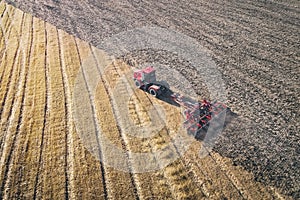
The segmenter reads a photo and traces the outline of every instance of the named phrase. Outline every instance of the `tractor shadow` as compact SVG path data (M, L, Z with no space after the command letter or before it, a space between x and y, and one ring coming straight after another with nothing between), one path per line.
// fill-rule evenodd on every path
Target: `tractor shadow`
M163 94L157 97L156 98L169 104L178 107L180 107L180 104L179 104L173 100L172 95L175 94L169 87L165 87L168 89ZM217 128L221 129L225 129L227 125L231 123L238 115L232 111L229 107L227 107L225 112L226 112L224 123L221 123ZM187 129L186 131L188 135L193 135L195 139L199 141L203 141L204 140L206 136L208 131L209 125L207 125L207 126L200 129L195 133L189 133ZM184 100L192 102L192 101L196 101L188 97L184 97ZM217 115L215 120L218 121L218 117ZM145 92L143 89L139 88ZM165 84L164 84L165 86L167 85Z
M166 91L162 94L161 95L156 97L156 98L169 104L177 107L180 107L180 105L173 100L171 96L173 93L174 95L174 92L166 86ZM145 89L139 88L141 90L148 93L150 92L143 90ZM166 85L165 83L164 85Z

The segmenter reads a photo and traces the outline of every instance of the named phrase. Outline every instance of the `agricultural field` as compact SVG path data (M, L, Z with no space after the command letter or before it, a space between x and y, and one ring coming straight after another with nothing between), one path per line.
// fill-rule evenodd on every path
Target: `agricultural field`
M74 1L46 0L37 1L29 0L0 0L0 178L0 199L300 199L300 126L299 55L300 1L242 1L236 0L224 1L218 0L206 1L202 0L146 1L124 0L101 1L91 0ZM203 79L188 61L171 52L148 48L132 51L111 60L101 48L105 39L124 31L150 26L174 30L194 39L209 52L223 80L227 99L226 104L232 111L231 116L210 152L204 146L204 140L187 136L186 130L181 130L182 117L180 108L158 99L133 87L131 65L138 67L148 63L157 63L168 67L184 77L191 83L191 88L201 98L212 98ZM147 138L137 137L142 132L131 129L130 123L139 128L150 127L154 122L161 127L160 131ZM189 146L185 148L173 139L178 131L178 138L187 138ZM119 156L108 146L108 141L123 152ZM135 160L135 154L150 155L144 159ZM157 115L165 119L163 124L159 121ZM207 156L199 154L204 148ZM142 172L141 166L150 168ZM149 111L150 107L154 108L153 115Z

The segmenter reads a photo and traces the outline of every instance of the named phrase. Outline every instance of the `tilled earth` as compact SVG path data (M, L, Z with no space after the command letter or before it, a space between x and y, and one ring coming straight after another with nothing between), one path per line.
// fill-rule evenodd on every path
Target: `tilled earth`
M170 1L162 0L157 1L123 0L101 1L89 0L77 1L63 0L26 1L16 0L12 1L6 0L11 4L44 20L73 35L96 46L100 45L103 39L119 32L145 26L156 26L172 29L194 38L203 46L209 49L225 83L228 101L227 105L237 114L237 118L227 125L214 150L223 156L231 158L235 165L239 165L254 174L255 179L269 185L279 188L284 194L289 195L296 199L300 198L300 162L300 154L299 115L300 105L299 76L300 72L299 63L299 32L300 10L298 1L249 1L241 1L237 0L227 1L215 0L211 1L179 0ZM201 95L203 84L194 79L201 78L194 74L188 63L167 52L158 52L154 50L146 50L139 52L134 52L127 57L139 63L148 62L158 62L170 65L179 71L189 69L186 78L191 81L195 90Z

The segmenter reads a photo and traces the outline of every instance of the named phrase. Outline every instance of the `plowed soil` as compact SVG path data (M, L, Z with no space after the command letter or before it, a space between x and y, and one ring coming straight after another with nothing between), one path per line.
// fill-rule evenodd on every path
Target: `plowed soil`
M35 1L7 0L8 4L2 0L0 4L0 157L0 199L217 199L300 199L300 155L299 114L300 106L299 29L299 1L241 1L237 0L227 1L216 0L210 1L142 1L124 0L102 1L84 0L80 1L60 0ZM189 149L175 161L160 170L146 173L123 172L103 164L86 147L77 133L72 108L74 85L82 63L87 56L94 55L93 62L98 63L102 56L97 47L105 37L130 29L149 25L173 29L196 39L200 44L209 49L225 83L228 100L227 104L236 115L226 126L211 153L203 159L199 157L202 141L195 139ZM118 121L121 117L116 115L110 88L116 84L115 80L124 75L129 67L127 60L134 61L137 65L147 62L156 62L169 65L185 75L199 95L203 95L202 85L196 81L198 77L188 63L167 52L151 50L134 51L114 62L101 74L101 80L96 89L95 115L102 130L113 143L128 152L152 152L158 149L168 148L166 154L177 148L175 144L165 147L171 141L172 129L176 129L180 120L180 109L152 97L137 89L128 103L129 113L133 123L142 126L150 122L150 118L146 113L147 105L157 103L164 107L169 120L162 131L149 140L128 137L120 132ZM128 156L127 164L129 168L134 170L135 164ZM110 159L109 152L101 151L101 158ZM104 147L99 140L99 148Z

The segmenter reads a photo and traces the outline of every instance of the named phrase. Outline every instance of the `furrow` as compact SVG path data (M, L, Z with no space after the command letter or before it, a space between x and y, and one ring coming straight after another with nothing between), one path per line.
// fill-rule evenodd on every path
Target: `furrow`
M120 188L115 188L111 185L111 192L109 195L110 198L126 198L130 197L136 199L140 199L137 186L135 180L134 176L134 172L131 165L127 147L125 142L122 136L120 127L117 121L116 122L117 117L113 108L112 110L113 100L110 94L110 83L115 85L118 78L117 72L114 72L113 75L108 75L109 79L105 79L108 77L102 75L107 72L99 66L107 61L106 55L101 54L100 56L95 52L96 50L90 47L92 54L93 58L96 62L98 73L101 75L98 86L97 86L95 99L97 104L98 120L100 124L102 137L108 138L116 146L113 148L118 148L125 152L122 158L110 158L111 156L108 148L104 153L103 162L107 162L109 167L109 159L114 159L118 162L122 159L125 164L125 169L121 165L121 169L115 169L111 165L112 169L108 173L110 180L110 184L118 179L119 179L120 183ZM118 173L122 178L117 178ZM122 184L122 182L127 182L127 184ZM105 119L102 115L105 114ZM97 95L102 94L101 97ZM106 103L99 103L104 102Z
M73 178L74 180L73 168L74 170L74 159L72 158L74 155L73 149L74 147L74 143L72 135L71 135L74 130L74 129L73 125L71 121L72 117L71 98L70 86L69 83L67 75L66 64L64 60L64 48L61 42L62 41L62 37L58 30L56 28L56 33L58 38L59 58L60 62L63 85L63 89L65 96L65 120L64 118L66 128L65 143L65 175L66 183L65 187L66 191L66 199L74 199L75 195L73 191L74 185Z
M7 129L9 121L9 117L11 116L13 103L15 99L16 95L15 91L17 88L18 84L17 84L20 79L19 76L21 72L20 59L20 54L19 43L18 39L20 39L19 36L15 36L19 38L15 41L14 40L16 39L11 38L11 40L15 42L17 42L13 44L17 46L15 53L14 51L14 59L11 63L11 67L3 66L0 67L7 68L11 68L9 72L10 74L3 78L8 79L6 87L8 87L1 92L5 92L2 97L3 97L2 103L0 109L0 132L4 135L1 135L1 142L0 151L2 156L4 152L4 148L6 140L10 140L11 138L11 133L8 132ZM18 14L19 20L15 20L16 22L16 28L22 29L23 17L22 13L19 12L20 16ZM4 157L1 157L2 162L3 161Z
M75 42L76 50L77 51L80 64L81 68L81 72L84 80L85 88L87 91L90 104L91 113L93 117L93 124L95 128L96 136L96 143L97 153L101 162L103 159L103 152L102 148L100 144L99 137L97 134L99 133L99 127L97 122L96 121L97 119L95 106L93 101L92 96L87 80L88 77L87 76L85 70L82 66L85 58L84 57L83 58L81 54L85 55L90 53L86 53L83 49L83 44L79 46L80 40L79 42L76 38ZM107 199L108 197L107 184L106 179L107 181L105 167L104 168L103 163L100 163L101 179L102 177L103 195L104 199Z
M23 30L24 34L24 38L19 41L23 49L22 60L23 60L22 65L24 69L24 73L20 77L25 77L23 81L19 86L18 91L22 91L22 95L16 95L22 98L22 102L20 111L21 111L19 120L17 126L16 134L18 138L17 142L14 148L14 155L8 176L12 179L4 188L14 188L9 191L7 199L11 199L13 198L20 199L24 199L24 191L22 191L21 187L24 183L23 178L24 172L24 168L26 157L26 151L28 147L28 138L26 132L27 127L23 125L27 122L28 118L27 114L29 98L28 97L28 91L33 88L29 87L30 78L31 78L29 61L33 44L32 41L32 31L33 23L32 19L29 15L25 14L24 26Z
M41 71L44 73L42 78L43 82L41 86L45 89L45 93L43 94L44 98L44 104L39 104L44 106L43 107L43 112L41 132L39 147L38 160L37 165L38 165L35 178L34 184L33 199L41 198L42 197L43 189L43 185L41 184L42 176L41 178L42 173L41 173L44 166L44 160L45 162L44 154L44 150L45 152L44 146L47 141L48 138L46 137L47 129L49 122L48 123L49 117L49 109L51 98L49 88L49 69L47 63L48 62L47 47L48 43L47 38L46 23L42 21L38 21L38 26L37 31L40 31L42 36L42 45L40 44L41 49L44 54L43 56L44 60L41 60L41 66L43 66Z
M11 78L10 84L8 88L6 97L8 97L8 99L5 105L9 110L4 109L4 111L1 116L1 131L3 131L5 135L2 141L1 150L1 167L2 165L1 174L1 182L2 182L0 194L1 198L3 196L2 192L4 191L5 185L9 178L8 176L11 165L11 160L13 156L14 147L17 139L17 135L15 132L18 127L11 125L16 122L20 122L18 117L21 115L20 106L21 102L16 100L16 93L21 96L21 85L23 81L24 71L20 69L21 67L21 62L20 49L17 49L16 58L15 56L16 61L14 61L13 66ZM23 24L23 19L24 15L20 19L20 28ZM15 89L17 91L15 94Z
M80 62L76 46L75 39L68 34L58 29L59 35L61 48L62 64L63 75L65 75L65 82L67 96L68 118L68 139L67 143L69 150L68 149L69 154L67 156L69 183L69 195L70 199L84 199L99 198L104 199L103 185L102 181L102 172L100 166L101 163L93 157L90 152L87 151L83 138L79 138L79 136L76 132L74 121L74 117L73 113L74 107L73 100L74 96L74 92L73 88L75 87L76 78L80 69ZM86 55L81 54L82 59L86 57ZM80 46L85 46L84 43L80 43ZM90 188L87 191L86 187Z
M239 29L237 33L237 27L235 27L241 23L234 23L234 25L231 23L227 23L231 15L218 15L218 12L212 17L210 12L204 10L204 12L201 12L201 15L196 13L195 11L186 12L182 11L184 16L195 16L199 15L199 17L204 18L210 18L209 22L205 20L196 22L198 26L202 28L198 30L203 30L203 26L204 28L209 34L201 32L198 33L198 35L203 34L210 40L214 42L210 43L212 46L215 42L220 43L219 48L222 47L220 50L216 49L216 51L223 51L217 54L222 56L222 52L236 49L237 44L233 43L228 43L227 40L233 37L237 37L243 39L243 43L250 43L250 44L255 42L255 47L260 46L266 47L266 43L270 43L272 41L268 41L266 37L259 37L253 33L245 35L247 33L242 34ZM186 24L181 28L184 28L183 31L186 30L193 25L189 18L182 20L181 18L180 22ZM264 58L266 53L272 55L275 53L281 56L282 58L282 54L277 53L273 51L273 49L268 48L268 50L261 53ZM282 80L283 76L279 73L280 74L276 74L279 80ZM268 44L268 46L277 46L278 41L275 43ZM219 33L224 33L224 29L229 30L227 35ZM247 50L241 50L247 54L248 54L249 50L247 46ZM274 35L274 32L270 32L269 31L270 35ZM270 70L275 67L269 66ZM249 65L245 64L240 67L247 66ZM241 19L241 16L238 16L237 19ZM277 49L282 49L282 44L281 46ZM227 6L226 9L231 10ZM283 64L279 62L280 66ZM286 71L286 68L282 69ZM223 3L221 6L224 7ZM174 7L174 12L176 10ZM217 11L221 9L220 7ZM210 23L213 21L215 23ZM207 10L211 10L211 8ZM285 58L289 58L288 56ZM227 5L229 7L231 6ZM170 25L170 23L167 24ZM262 40L264 41L259 41ZM240 53L240 49L239 50Z
M16 64L14 63L19 59L17 59L19 52L19 41L21 26L22 21L17 19L22 16L22 12L18 11L13 22L16 22L16 24L12 25L14 31L10 32L8 38L9 36L9 42L11 42L13 48L8 49L6 58L7 62L2 62L0 68L4 68L5 70L2 75L3 75L0 80L0 111L1 119L3 116L3 112L4 106L7 100L8 92L10 87L9 87L12 83L12 77L14 73L13 72L15 69Z
M251 111L243 116L256 120L257 115L264 115L262 122L266 125L270 123L269 119L265 117L269 117L271 119L278 115L277 118L277 122L275 123L275 127L279 127L280 123L282 123L289 118L292 119L294 113L298 111L290 109L293 108L297 108L298 102L290 102L290 100L283 101L285 99L292 98L288 96L281 100L278 99L278 95L267 89L263 86L257 84L254 80L242 75L239 71L230 69L228 69L227 73L231 72L230 78L235 84L235 85L230 92L231 93L230 102L232 108L240 113L245 113L245 109ZM236 93L238 88L240 88L242 87L248 91L248 93L245 97L243 101L235 102L239 99ZM276 113L270 111L274 105L279 108L281 108L286 111L282 114L274 112ZM268 96L268 100L264 102L259 101L254 99L254 96L257 100L257 96L264 97ZM238 74L239 79L234 78L233 74ZM286 104L289 104L289 107L285 107ZM248 106L252 104L254 106ZM268 113L268 115L265 114Z
M19 54L18 59L20 59L19 64L21 69L18 78L18 82L15 89L14 88L15 95L13 98L11 111L9 115L9 121L8 125L6 129L8 133L15 133L10 137L13 137L13 143L11 144L10 155L4 157L8 157L7 164L8 167L6 176L7 180L2 183L5 184L4 188L18 188L14 187L17 183L16 178L20 177L15 175L18 174L18 171L15 171L19 166L17 162L19 159L18 151L21 145L21 131L24 120L25 91L27 86L28 78L28 69L29 71L28 62L26 56L30 47L30 32L25 32L30 29L30 22L28 26L28 23L24 20L25 16L24 14L22 17L22 28L20 40L20 45L22 45L21 53ZM10 199L18 194L13 190L11 190L5 194L4 199ZM7 141L8 145L11 142Z
M14 164L11 174L16 175L16 179L12 179L12 183L18 183L15 193L13 194L14 191L11 191L15 198L32 198L34 190L36 176L39 166L37 154L40 152L41 131L43 126L43 121L45 100L44 91L46 89L40 86L43 85L45 71L39 66L43 65L45 50L43 45L44 39L44 34L36 30L42 27L40 21L31 18L31 16L26 16L26 23L29 24L29 36L31 41L28 45L26 60L26 66L28 66L28 74L26 79L26 86L24 89L24 101L22 104L22 120L19 124L20 127L18 133L19 136L18 145L16 145L16 155L20 156L15 158L13 162Z
M47 92L47 114L45 123L46 125L44 129L44 137L42 149L42 155L44 155L43 163L39 171L40 176L39 181L40 188L37 191L37 197L42 198L51 199L56 198L61 199L65 198L68 199L68 185L65 164L66 160L64 159L67 154L66 149L66 143L65 136L66 138L65 103L65 97L63 81L59 56L58 36L55 27L47 23L45 24L46 46L46 68L47 86L46 84Z
M8 57L7 52L6 50L8 45L10 33L12 32L12 29L17 28L12 25L13 23L11 19L13 19L15 14L15 9L11 10L13 9L6 8L8 7L7 4L3 3L4 7L5 6L4 10L0 19L0 24L3 35L3 40L5 47L1 50L2 52L0 63L0 65L1 65L6 62ZM2 67L0 67L0 83L1 85L4 74L6 68ZM9 13L9 12L13 12L11 17Z
M7 47L7 39L5 34L5 30L3 26L3 14L4 16L7 11L7 8L5 3L2 2L4 1L1 1L0 6L0 16L1 14L0 19L0 54L1 62L3 61L3 57ZM2 71L1 69L0 73L0 77L1 77Z

